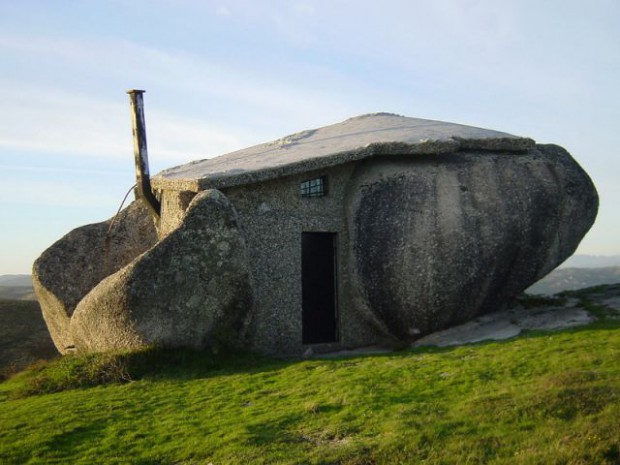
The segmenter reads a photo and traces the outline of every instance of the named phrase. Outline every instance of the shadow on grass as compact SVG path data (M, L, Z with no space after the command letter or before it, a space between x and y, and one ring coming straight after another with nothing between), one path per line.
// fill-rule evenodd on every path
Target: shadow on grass
M120 384L144 379L161 380L188 380L230 375L263 373L284 369L288 366L302 362L299 358L275 359L236 350L215 352L187 349L149 348L131 352L103 353L78 356L67 356L48 362L40 362L19 375L21 381L8 393L9 397L16 398L109 384ZM588 325L558 330L546 330L526 331L513 338L502 340L489 340L465 345L469 347L483 346L490 344L510 344L519 339L542 338L557 335L596 331L612 331L620 329L620 319L602 318ZM426 346L390 352L369 354L351 354L335 358L331 355L314 358L306 363L329 363L335 366L354 363L356 359L369 358L395 358L414 355L450 353L464 346L456 345L447 347ZM613 285L578 291L582 296L603 290L613 290L620 285ZM598 314L605 314L600 305L590 302L584 298L582 303L592 311L601 310Z
M620 319L600 319L586 325L560 329L540 330L524 330L516 336L505 339L491 339L468 343L445 346L422 346L397 350L390 352L350 356L344 357L340 359L336 358L322 359L316 356L315 360L353 360L357 358L382 358L407 357L413 355L451 353L464 347L470 347L474 348L493 344L496 345L506 345L511 344L518 340L529 339L546 338L557 335L574 334L596 331L615 331L620 330Z
M102 353L83 355L68 355L53 361L40 361L15 377L20 379L15 389L8 393L9 398L17 398L110 384L122 384L143 379L158 380L187 380L229 375L270 371L284 367L287 362L270 359L253 354L235 351L219 354L215 354L209 351L175 348L149 348L130 352Z
M278 443L291 443L302 442L301 438L289 432L290 428L301 423L303 419L303 414L290 414L275 421L271 421L246 425L245 428L248 436L247 443L255 447L273 445L275 438Z

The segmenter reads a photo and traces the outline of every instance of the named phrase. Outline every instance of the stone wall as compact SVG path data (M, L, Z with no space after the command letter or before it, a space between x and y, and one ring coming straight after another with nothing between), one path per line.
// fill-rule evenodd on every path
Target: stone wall
M350 274L348 257L349 233L344 210L344 201L350 177L355 167L354 162L325 170L313 171L268 182L254 184L223 190L238 211L240 228L245 236L255 295L255 307L248 331L251 346L256 350L272 354L302 354L307 348L302 345L301 232L332 232L337 234L338 315L339 319L340 339L338 343L313 346L314 351L332 350L336 348L357 346L374 343L383 338L358 313L350 298L349 278ZM304 198L300 197L300 182L327 175L328 195L324 197Z
M197 193L189 191L180 191L166 190L161 193L161 208L160 219L157 225L157 233L160 240L182 224L186 211L191 201Z

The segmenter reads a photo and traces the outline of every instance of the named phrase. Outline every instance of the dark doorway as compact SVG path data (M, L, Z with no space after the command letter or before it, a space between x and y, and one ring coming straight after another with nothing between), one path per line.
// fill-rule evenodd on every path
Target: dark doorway
M310 232L302 234L302 338L304 344L337 342L336 270L336 233L327 233Z

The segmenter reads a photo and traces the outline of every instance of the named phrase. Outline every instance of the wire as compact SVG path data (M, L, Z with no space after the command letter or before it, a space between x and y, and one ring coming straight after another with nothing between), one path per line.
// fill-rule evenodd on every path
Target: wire
M111 222L107 232L106 237L107 239L109 235L125 202L130 193L137 187L137 183L136 183L128 190L123 199L116 213Z

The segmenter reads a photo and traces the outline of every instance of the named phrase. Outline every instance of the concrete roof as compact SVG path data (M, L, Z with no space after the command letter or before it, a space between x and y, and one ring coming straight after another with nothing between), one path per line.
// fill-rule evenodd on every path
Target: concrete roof
M387 113L378 113L354 117L340 123L316 129L303 131L274 141L258 145L213 158L193 162L162 171L152 179L153 188L197 191L209 188L222 188L264 181L280 177L329 167L374 156L435 154L452 153L462 150L483 150L509 152L522 152L536 144L533 140L501 132L445 122L406 117Z

